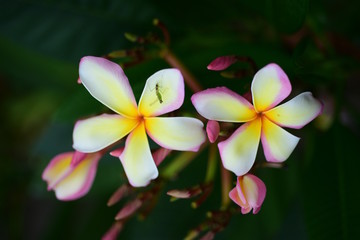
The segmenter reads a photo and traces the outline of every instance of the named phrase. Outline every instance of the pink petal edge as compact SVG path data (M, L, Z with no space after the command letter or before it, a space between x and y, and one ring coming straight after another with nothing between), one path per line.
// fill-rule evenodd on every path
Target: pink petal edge
M47 182L48 185L47 188L48 191L52 190L56 184L60 182L63 179L70 173L72 169L67 169L61 174L62 176L57 179L56 180L56 181L50 184L49 178L48 180L46 177L46 173L56 165L58 161L62 160L64 158L68 157L68 155L72 155L75 153L73 152L67 152L59 154L52 158L47 166L44 170L42 174L42 179Z
M66 201L70 201L75 200L82 197L87 194L91 187L95 178L96 173L97 169L98 163L101 157L101 154L97 153L95 153L94 159L91 160L95 162L93 162L86 177L86 179L85 183L79 191L72 195L68 196L64 198L59 199L59 200Z
M274 68L277 73L278 76L281 83L282 87L279 93L270 105L265 111L270 109L276 106L281 102L287 97L288 97L292 90L292 86L290 81L287 75L279 65L275 63L269 63L261 69L258 72L266 68ZM252 82L251 87L252 96L253 102L255 98L253 90L253 83L257 73L256 73ZM254 105L255 107L255 102Z
M210 88L196 93L192 95L191 100L193 104L195 107L199 97L200 97L203 95L214 95L212 94L222 93L227 94L235 98L245 105L247 105L252 108L253 107L251 103L248 101L242 96L231 90L226 87L218 87L214 88Z

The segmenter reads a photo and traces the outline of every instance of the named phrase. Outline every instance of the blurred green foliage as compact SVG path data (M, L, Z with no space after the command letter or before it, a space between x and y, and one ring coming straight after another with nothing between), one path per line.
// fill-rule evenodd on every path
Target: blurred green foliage
M259 169L257 173L265 183L268 191L263 207L258 215L235 215L226 230L216 235L218 239L359 239L358 204L360 200L358 170L360 166L358 158L360 106L359 87L360 35L358 29L359 2L353 1L259 0L192 1L184 0L179 2L134 0L130 1L105 0L101 1L77 0L60 1L52 0L0 1L0 42L1 156L0 165L0 239L99 239L109 228L120 205L110 208L106 206L107 199L125 179L121 165L116 158L105 156L100 162L95 182L89 194L80 200L72 202L59 202L41 179L42 171L52 157L61 152L71 150L73 125L76 120L107 111L102 105L92 98L84 88L76 83L78 63L81 57L87 55L101 56L115 50L133 47L124 37L125 32L143 35L150 31L161 33L151 25L153 18L158 18L167 25L171 38L171 48L196 77L205 88L225 85L241 93L245 92L252 78L249 74L239 79L226 79L206 69L207 64L218 56L234 54L252 57L260 68L270 62L277 62L290 77L294 89L292 96L307 89L322 99L327 107L333 107L333 121L329 128L322 130L311 124L294 134L302 137L302 141L287 162L287 169ZM121 239L182 239L188 231L204 220L206 211L219 209L220 187L218 182L211 197L199 209L191 210L189 200L170 202L166 191L173 188L190 186L203 180L207 163L206 154L202 154L172 182L166 186L154 210L145 221L130 219L120 236ZM156 59L125 69L135 94L138 99L146 79L157 70L168 67L164 61ZM189 99L192 93L188 89L183 111L194 111ZM263 160L263 153L259 150L258 158ZM239 64L235 67L247 68Z

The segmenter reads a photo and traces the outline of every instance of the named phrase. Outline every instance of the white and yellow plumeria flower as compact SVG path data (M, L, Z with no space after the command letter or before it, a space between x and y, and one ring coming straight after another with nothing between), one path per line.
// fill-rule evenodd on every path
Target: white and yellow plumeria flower
M48 190L54 190L57 198L64 201L68 201L77 199L87 194L91 187L95 177L98 163L101 157L101 153L98 152L87 154L75 151L76 152L69 152L58 154L52 159L43 172L42 177L48 184Z
M92 96L118 114L105 114L76 122L73 134L74 149L83 152L96 152L114 143L129 134L126 141L124 150L120 156L121 162L131 185L138 187L147 185L150 181L158 176L158 171L150 150L146 133L158 144L164 148L185 151L197 151L205 139L202 122L198 119L185 117L157 117L161 115L176 110L182 105L184 98L184 81L179 69L167 69L158 71L148 79L137 106L131 87L126 76L119 65L102 58L88 56L81 59L79 70L79 76L82 83Z
M281 128L286 127L299 129L311 121L320 114L322 110L322 106L321 102L315 99L310 92L305 92L297 96L291 100L279 106L275 107L289 95L291 91L291 85L287 76L281 68L277 64L272 63L259 70L254 77L251 86L253 105L243 97L232 91L224 87L220 87L206 90L195 94L192 97L193 104L199 113L206 119L227 122L247 122L241 126L226 140L218 144L222 161L225 168L233 172L238 176L246 174L252 167L256 156L259 143L261 139L266 159L271 162L283 162L288 158L300 139Z

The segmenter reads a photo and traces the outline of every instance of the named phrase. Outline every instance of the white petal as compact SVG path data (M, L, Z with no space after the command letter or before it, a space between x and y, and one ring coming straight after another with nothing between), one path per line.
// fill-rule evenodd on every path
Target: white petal
M176 69L165 69L157 72L148 78L141 97L139 103L139 112L144 116L158 116L175 110L179 108L183 104L184 98L184 81L180 71Z
M146 135L144 123L140 123L131 133L126 140L125 149L121 155L120 154L120 159L123 166L126 174L131 185L135 187L139 187L146 186L153 179L157 178L158 174L158 171L152 156Z
M128 79L119 65L103 58L88 56L82 58L79 67L79 74L81 82L95 99L96 99L114 111L125 116L135 117L138 115L136 102L130 85Z
M285 72L276 64L272 63L273 64L269 64L258 71L254 77L251 87L253 103L255 108L257 112L262 112L270 109L275 106L287 97L290 93L292 88L289 80Z
M131 119L115 114L110 115L108 114L104 114L102 115L83 120L78 121L74 127L73 136L73 148L81 152L95 152L101 150L106 147L119 140L128 134L131 130L135 128L138 123L137 119Z
M260 139L261 125L261 118L257 118L251 121L244 124L240 127L226 140L218 144L220 154L224 167L229 170L233 172L238 176L241 176L247 173L251 168L255 160Z
M205 133L203 129L203 123L199 120L194 118L182 117L155 117L153 118L146 118L145 122L146 124L146 129L150 137L157 143L161 146L168 149L184 151L197 151L202 143L205 141Z
M256 113L253 107L246 99L234 92L225 87L218 87L216 88L208 89L197 93L193 95L191 99L194 106L200 115L210 120L222 121L227 122L245 122L253 119L256 117Z
M321 102L313 97L313 95L309 92L304 92L289 101L270 110L264 113L266 117L275 123L281 126L299 129L306 125L315 118L322 112L323 106Z
M282 162L286 160L290 155L293 151L297 144L300 139L286 131L266 118L267 117L262 117L262 125L261 140L265 155L267 161L274 162Z

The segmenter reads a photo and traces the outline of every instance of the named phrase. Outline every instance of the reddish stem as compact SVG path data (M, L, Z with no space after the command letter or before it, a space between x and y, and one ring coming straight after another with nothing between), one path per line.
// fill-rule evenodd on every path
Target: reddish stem
M162 56L167 63L173 67L179 69L184 77L184 80L188 87L195 93L201 91L203 89L196 79L192 74L179 60L171 51L167 49L162 55Z

